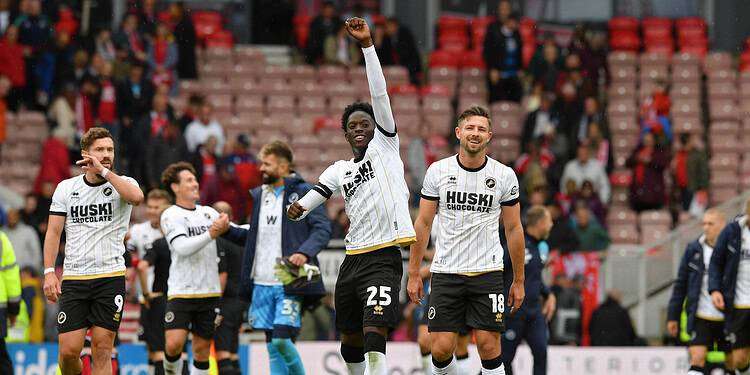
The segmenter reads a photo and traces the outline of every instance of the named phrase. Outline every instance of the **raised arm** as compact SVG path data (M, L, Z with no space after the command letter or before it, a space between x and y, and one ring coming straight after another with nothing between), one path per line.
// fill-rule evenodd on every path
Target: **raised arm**
M365 60L366 71L371 97L376 122L386 135L393 136L396 132L396 128L387 91L386 82L371 36L370 29L364 19L355 17L346 21L346 27L349 34L359 42L363 52Z

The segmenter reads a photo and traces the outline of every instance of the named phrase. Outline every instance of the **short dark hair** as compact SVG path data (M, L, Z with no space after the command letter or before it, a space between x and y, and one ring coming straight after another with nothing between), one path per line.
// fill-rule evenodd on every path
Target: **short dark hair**
M183 162L179 162L171 164L164 170L161 176L161 183L166 189L170 196L175 197L175 194L171 187L171 183L179 183L179 173L184 170L190 171L193 175L197 177L197 173L194 167L190 163L182 161Z
M277 140L271 142L267 144L262 147L259 153L262 156L269 155L273 155L279 158L282 158L286 160L291 164L293 163L293 153L289 145L282 141Z
M458 117L457 122L457 126L464 120L470 117L476 116L483 117L487 119L490 126L492 125L491 117L488 110L486 108L479 106L472 106L461 113Z
M80 140L80 144L81 150L85 151L89 149L94 142L99 139L106 138L114 139L110 132L106 129L101 127L93 127L86 132Z
M525 215L525 221L526 227L531 227L537 224L545 215L547 211L546 207L539 205L535 205L528 209Z
M171 202L171 198L168 192L162 189L153 189L148 192L147 196L147 200L156 199L162 199L168 201L166 202Z
M342 130L346 131L346 127L348 122L348 120L351 114L357 111L362 111L368 114L375 120L375 116L374 113L373 108L370 103L362 102L354 102L346 107L342 116L341 121Z
M205 101L205 99L203 95L197 94L191 94L188 99L188 103L189 105L202 106Z

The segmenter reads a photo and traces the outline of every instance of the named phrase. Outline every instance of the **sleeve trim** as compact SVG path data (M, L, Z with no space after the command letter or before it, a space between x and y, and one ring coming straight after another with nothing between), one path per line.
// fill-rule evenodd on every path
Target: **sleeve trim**
M65 212L54 211L50 211L49 214L52 215L59 216L63 216L63 217L67 216L67 213Z
M501 206L513 206L519 203L519 199L517 198L507 201L503 202L501 202Z
M391 132L393 133L387 131L379 125L376 126L376 127L381 133L387 137L395 137L397 134L397 128L394 124L394 132Z
M179 234L168 241L170 242L168 243L172 244L172 242L176 239L180 237L187 237L187 235L185 234Z
M439 201L439 197L436 197L423 194L420 193L421 198L425 199L426 200L435 201Z
M332 192L328 187L324 185L319 183L320 184L316 184L313 188L313 190L317 192L321 195L327 199L330 199L333 193Z

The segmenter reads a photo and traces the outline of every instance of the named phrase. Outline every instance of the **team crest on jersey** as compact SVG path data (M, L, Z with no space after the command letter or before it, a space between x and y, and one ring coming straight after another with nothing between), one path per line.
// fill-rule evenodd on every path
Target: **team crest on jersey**
M111 195L113 190L112 189L111 187L105 187L107 188L103 189L103 194L108 197L109 196Z
M293 193L291 193L288 198L288 202L291 204L295 202L299 199L299 195L295 192Z
M457 182L457 177L455 176L449 176L448 179L448 183L451 184L456 184Z
M209 213L205 212L204 215L205 218L209 220L211 219L211 217Z
M430 307L428 311L428 319L432 320L435 316L436 315L436 311L434 307Z
M165 318L164 318L166 323L170 323L173 322L175 317L173 312L170 311L165 314Z
M58 324L62 324L67 320L67 316L65 312L61 311L60 311L57 317L57 320Z
M496 185L496 181L494 178L490 177L488 177L485 181L486 187L493 190Z

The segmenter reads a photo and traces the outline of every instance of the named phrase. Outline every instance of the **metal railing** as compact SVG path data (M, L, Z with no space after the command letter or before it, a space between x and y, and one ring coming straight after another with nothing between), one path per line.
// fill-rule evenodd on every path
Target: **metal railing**
M681 258L687 245L698 238L702 232L700 221L696 219L680 225L663 239L644 245L615 245L611 246L603 263L602 282L602 291L616 289L622 292L623 298L622 304L629 308L639 335L647 337L660 337L664 328L666 306ZM716 207L730 220L744 211L745 202L750 196L750 190Z

